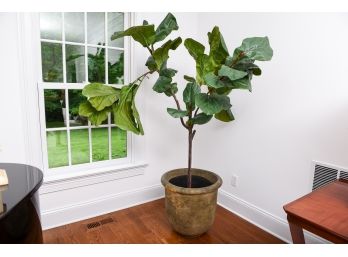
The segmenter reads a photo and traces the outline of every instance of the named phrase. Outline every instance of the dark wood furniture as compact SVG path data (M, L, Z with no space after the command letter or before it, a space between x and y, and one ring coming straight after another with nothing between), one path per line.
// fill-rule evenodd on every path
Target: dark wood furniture
M40 220L40 216L38 196L38 190L42 183L43 179L43 175L41 171L34 167L22 164L0 163L0 168L6 170L9 182L7 190L2 193L4 208L4 212L0 213L0 244L5 243L43 243L42 229Z
M334 243L348 243L348 180L339 180L322 187L284 206L284 209L287 214L287 218L288 220L293 243L305 243L303 229L311 232Z

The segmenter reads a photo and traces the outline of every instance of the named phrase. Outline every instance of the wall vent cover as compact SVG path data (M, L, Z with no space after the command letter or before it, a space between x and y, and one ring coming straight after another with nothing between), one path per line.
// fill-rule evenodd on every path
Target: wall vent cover
M340 171L339 179L340 177L340 179L344 179L348 180L348 172L346 171Z
M323 186L336 180L337 180L338 176L338 171L340 170L333 168L329 167L319 164L315 164L314 176L312 189L313 191Z

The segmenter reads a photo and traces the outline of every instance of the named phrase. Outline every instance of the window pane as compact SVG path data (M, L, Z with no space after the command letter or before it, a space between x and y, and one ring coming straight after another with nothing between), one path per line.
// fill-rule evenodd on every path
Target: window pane
M60 13L55 13L48 12L44 13L40 13L40 30L41 38L44 39L58 40L62 40L62 14Z
M113 127L111 130L111 139L112 155L112 159L121 158L123 158L127 156L127 132L116 127Z
M51 132L47 132L47 142L48 158L49 168L64 166L68 166L68 160L67 139L67 132L65 131L49 131Z
M66 62L67 82L70 83L80 83L84 81L85 81L85 48L82 46L70 45L66 45Z
M108 45L111 46L123 48L124 46L124 39L122 38L114 40L111 40L112 35L116 32L119 31L123 31L124 29L124 15L123 13L119 13L116 12L112 13L108 13Z
M43 81L48 82L63 82L63 74L62 51L62 45L58 43L52 43L42 42L41 44L41 48L42 70L42 76Z
M65 127L65 90L47 89L45 89L44 92L45 112L46 124L46 128L50 128Z
M76 130L72 130L70 131L71 151L71 158L72 164L78 164L87 163L90 161L89 154L89 137L88 130L86 129L78 129Z
M105 14L101 12L100 13L96 12L90 12L92 13L87 13L87 41L89 44L93 44L97 45L99 44L104 45L105 43Z
M88 122L87 118L79 115L79 105L87 100L87 98L86 97L82 95L82 90L68 90L69 96L68 94L69 100L69 125L72 126L87 126Z
M85 42L84 25L84 13L73 12L69 12L64 14L65 30L65 39L66 41L83 43Z
M108 135L108 128L93 128L92 131L92 157L93 161L97 161L108 160L109 158L109 154Z
M108 74L109 84L123 84L124 82L124 55L123 51L116 50L112 49L108 49Z
M88 47L88 81L91 82L96 82L105 83L105 49L103 48Z

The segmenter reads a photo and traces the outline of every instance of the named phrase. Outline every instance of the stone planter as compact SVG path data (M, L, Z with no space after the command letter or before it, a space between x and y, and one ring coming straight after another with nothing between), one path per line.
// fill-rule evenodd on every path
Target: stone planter
M166 172L160 180L165 188L165 207L167 216L170 223L175 231L183 235L192 237L200 235L208 231L211 226L214 222L217 199L218 188L222 185L222 181L220 177L214 173L209 171L192 168L192 175L202 177L208 180L212 184L209 186L198 188L189 188L177 186L171 183L170 180L176 177L187 175L187 169L177 169Z

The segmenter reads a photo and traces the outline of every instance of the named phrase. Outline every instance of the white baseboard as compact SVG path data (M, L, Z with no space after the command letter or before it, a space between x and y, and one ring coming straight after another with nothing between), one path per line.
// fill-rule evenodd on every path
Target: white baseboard
M223 190L219 190L218 199L218 204L237 215L246 220L257 226L278 238L288 243L292 243L289 227L287 221L280 218L268 212L229 193ZM329 243L325 240L305 231L305 239L306 243L316 244L321 243Z
M158 199L164 197L164 190L162 185L153 185L155 186L146 187L135 190L124 192L118 194L110 195L97 199L57 209L41 212L41 218L42 226L44 230L83 220L130 207Z

